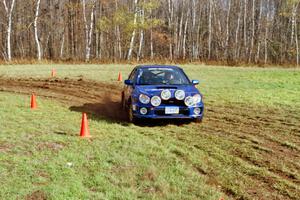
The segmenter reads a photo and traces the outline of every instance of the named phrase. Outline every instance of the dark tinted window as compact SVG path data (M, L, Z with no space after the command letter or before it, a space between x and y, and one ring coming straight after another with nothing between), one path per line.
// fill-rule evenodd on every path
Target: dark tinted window
M190 84L189 80L188 79L181 69L175 68L143 68L138 71L137 82L138 85L185 85Z
M135 76L135 74L137 70L135 69L134 69L129 76L129 78L128 79L133 81Z

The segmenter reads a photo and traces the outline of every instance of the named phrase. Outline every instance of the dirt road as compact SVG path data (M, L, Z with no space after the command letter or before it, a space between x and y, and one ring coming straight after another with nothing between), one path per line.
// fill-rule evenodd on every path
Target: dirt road
M81 78L77 80L70 79L64 78L66 79L0 79L0 91L12 92L14 93L29 94L34 93L38 96L42 97L46 97L50 99L54 99L63 103L69 106L74 106L70 108L79 111L80 108L83 111L95 113L100 113L105 117L115 120L121 121L127 119L122 111L120 114L120 105L121 89L121 85L116 85L83 80Z

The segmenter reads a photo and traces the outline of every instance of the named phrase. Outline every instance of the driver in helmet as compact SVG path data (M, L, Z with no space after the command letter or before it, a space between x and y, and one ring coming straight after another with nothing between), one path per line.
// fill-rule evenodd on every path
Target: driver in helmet
M174 74L172 71L166 71L165 74L165 81L170 84L175 84L175 80L176 82Z
M151 83L151 80L152 76L151 72L147 71L145 71L141 76L140 82L141 84L145 84L146 85Z

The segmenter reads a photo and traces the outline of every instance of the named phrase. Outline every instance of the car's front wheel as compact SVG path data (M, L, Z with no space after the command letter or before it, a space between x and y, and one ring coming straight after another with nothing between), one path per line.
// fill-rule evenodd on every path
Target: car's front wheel
M202 118L195 118L193 121L193 122L198 123L202 123Z
M123 91L122 93L121 100L121 106L124 111L126 108L126 103Z
M137 118L133 115L133 108L131 103L130 103L127 110L128 120L130 123L136 123L137 122Z

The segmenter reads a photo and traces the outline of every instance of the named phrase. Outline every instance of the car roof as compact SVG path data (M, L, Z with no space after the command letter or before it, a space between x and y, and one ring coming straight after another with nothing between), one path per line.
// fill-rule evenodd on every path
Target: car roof
M182 69L180 67L172 65L140 65L135 68L139 69L154 68L167 68Z

